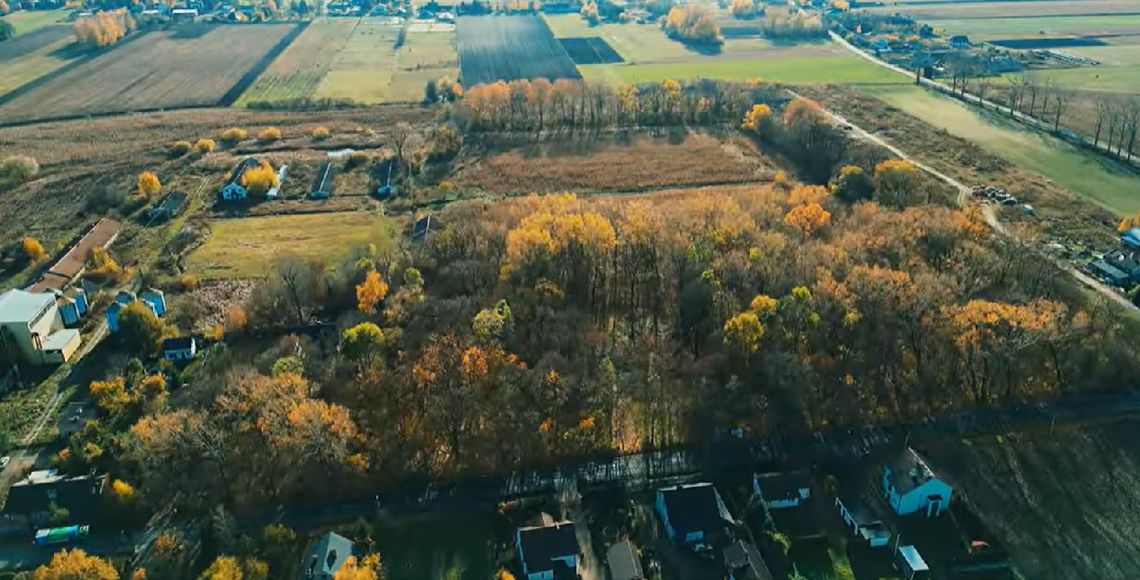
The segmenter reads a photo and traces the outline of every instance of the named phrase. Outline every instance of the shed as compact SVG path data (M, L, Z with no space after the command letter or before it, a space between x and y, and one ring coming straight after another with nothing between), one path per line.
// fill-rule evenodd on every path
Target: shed
M577 578L577 571L579 550L573 522L564 521L547 525L522 528L516 530L516 547L525 577L529 580L556 580Z
M163 359L174 362L182 362L189 361L195 358L198 351L198 342L196 338L192 336L179 337L166 339L162 343Z
M607 566L609 570L611 580L642 580L646 577L643 572L636 548L630 540L625 539L609 547L607 551Z
M894 565L899 570L902 580L914 580L928 577L930 569L916 548L912 545L905 545L899 547L895 555L895 560Z
M152 220L167 220L179 214L187 204L189 197L185 192L179 191L172 191L161 198L158 203L148 211L148 217Z
M736 541L724 549L723 555L725 567L728 573L728 580L775 580L755 545L745 541Z
M306 552L300 568L300 580L332 580L345 563L353 554L354 545L350 540L336 533L329 532L315 539Z
M801 503L811 498L811 480L808 471L798 470L800 471L764 473L754 476L753 483L753 490L769 509L782 509L798 507Z
M900 515L923 513L928 517L938 516L948 507L954 489L933 471L923 458L908 446L883 468L882 479L883 490L890 506Z
M418 220L414 224L411 237L413 242L422 242L430 235L443 228L442 222L433 216L429 215Z
M53 289L62 290L69 286L85 271L88 258L93 250L97 248L107 248L115 241L121 228L121 222L111 218L102 218L90 227L78 240L74 242L65 254L51 266L46 274L28 289L33 292L41 292Z
M889 544L891 533L877 516L857 497L836 497L835 504L845 523L855 536L865 541L871 548L885 547Z

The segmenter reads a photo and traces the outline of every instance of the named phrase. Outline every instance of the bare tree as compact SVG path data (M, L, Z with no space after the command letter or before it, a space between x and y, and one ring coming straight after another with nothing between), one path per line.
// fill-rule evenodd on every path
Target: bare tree
M1059 124L1061 119L1067 110L1071 102L1073 96L1071 92L1056 86L1052 93L1053 98L1054 116L1054 131L1059 130Z
M1106 95L1101 94L1096 97L1095 105L1096 115L1096 121L1094 137L1094 144L1099 146L1102 132L1106 125L1110 114L1110 102Z
M405 153L418 134L415 130L408 122L399 122L393 128L392 136L393 144L396 150L397 163L405 163Z
M1024 95L1029 80L1024 77L1008 77L1008 84L1007 100L1008 104L1010 117L1014 116L1015 111L1019 109L1021 105L1021 101Z
M978 98L978 104L984 110L986 106L985 101L986 95L992 83L991 77L986 76L981 76L978 80L976 86L976 91Z
M1127 138L1126 155L1128 159L1132 159L1135 150L1137 135L1140 130L1140 98L1133 96L1128 98L1125 105L1127 122Z

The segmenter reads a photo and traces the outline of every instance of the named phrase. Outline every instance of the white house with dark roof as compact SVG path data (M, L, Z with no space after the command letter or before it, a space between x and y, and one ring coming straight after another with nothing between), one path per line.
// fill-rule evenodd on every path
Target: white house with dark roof
M884 467L882 475L883 493L888 503L897 514L904 515L923 513L928 517L938 516L949 507L953 491L952 486L934 472L925 461L912 449L907 447L891 462Z
M516 529L515 543L524 576L528 580L573 580L578 577L579 549L573 523L566 521L544 525Z
M0 294L0 352L32 364L61 364L71 359L80 346L81 340L78 330L65 329L55 295L48 293L36 293L15 289Z

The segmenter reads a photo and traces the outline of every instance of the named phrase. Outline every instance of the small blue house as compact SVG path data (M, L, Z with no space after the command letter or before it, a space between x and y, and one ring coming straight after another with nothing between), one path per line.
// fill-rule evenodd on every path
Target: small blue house
M123 309L136 301L141 300L157 317L164 318L167 311L163 291L155 289L149 289L140 296L128 291L120 291L113 302L106 310L104 315L110 332L115 333L119 331L119 316Z
M81 288L75 287L64 292L54 291L61 318L64 324L68 326L73 326L78 324L89 311L89 303L85 291Z
M907 447L895 460L884 467L882 475L883 492L888 503L897 514L904 515L923 513L928 517L936 517L949 507L953 489L947 482L937 476L922 458L912 449Z
M1140 250L1140 228L1131 228L1121 234L1120 238L1122 243L1129 248Z
M697 483L658 489L656 497L655 508L661 518L667 533L671 539L697 552L706 552L712 550L715 545L728 538L733 520L716 488L710 483Z
M156 289L149 289L140 294L140 299L147 303L155 314L159 317L165 317L166 311L165 297L163 291Z

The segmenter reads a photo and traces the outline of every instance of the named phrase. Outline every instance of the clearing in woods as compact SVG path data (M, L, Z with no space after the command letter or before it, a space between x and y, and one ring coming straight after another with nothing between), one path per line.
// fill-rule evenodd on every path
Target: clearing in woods
M187 269L203 279L239 278L263 276L271 267L275 259L290 255L320 260L330 263L348 254L353 248L392 239L396 231L392 221L379 215L363 212L341 212L295 215L280 215L260 217L221 219L210 222L210 233L206 242L186 258Z
M771 164L747 139L736 137L723 141L710 135L692 134L679 138L636 136L626 141L618 140L538 144L492 153L483 158L468 159L451 179L457 185L499 194L570 191L580 193L607 191L637 191L653 188L746 182L770 181L774 172ZM542 180L533 179L541 174Z
M152 109L216 105L259 60L295 28L295 24L258 24L254 25L195 25L148 33L55 76L46 82L0 106L0 118L22 120L47 119L75 115L127 112Z
M355 19L338 19L316 20L280 55L240 98L236 104L240 106L255 102L276 102L309 97L313 95L352 34L353 30L359 21Z
M936 94L921 88L908 85L892 87L863 87L864 91L903 111L952 134L976 143L993 154L1047 177L1062 187L1094 201L1119 214L1135 214L1140 208L1140 175L1116 163L1104 159L1098 155L1083 151L1068 143L1043 133L1028 130L1022 125L990 110L982 111L945 96Z

